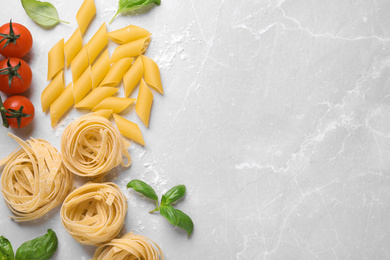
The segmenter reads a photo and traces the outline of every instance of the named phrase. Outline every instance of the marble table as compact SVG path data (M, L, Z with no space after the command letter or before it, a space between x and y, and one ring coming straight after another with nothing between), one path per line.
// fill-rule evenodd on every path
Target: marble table
M210 0L170 1L163 0L160 6L133 13L118 16L107 30L114 30L132 23L153 32L152 41L146 55L155 60L160 67L165 95L155 94L149 130L140 124L147 145L143 147L135 143L129 149L134 162L129 169L115 169L107 177L119 185L128 199L128 213L122 234L130 231L149 237L159 244L168 260L191 259L390 259L390 95L390 2L385 0L334 1L312 0L254 0L242 1ZM6 157L17 145L5 134L9 131L24 139L43 137L59 149L61 135L66 125L84 112L72 110L54 130L50 126L50 116L40 111L40 95L46 84L47 52L61 37L67 39L77 26L75 15L81 4L80 0L53 0L61 18L71 24L61 24L50 30L42 29L26 15L19 0L2 4L0 14L2 24L12 20L27 25L34 36L33 51L25 58L31 66L34 74L32 87L27 93L38 110L33 125L21 130L0 129L0 158ZM11 214L1 198L0 203L0 234L6 236L16 248L24 241L45 233L48 228L55 230L60 240L55 259L90 259L96 247L79 245L62 227L58 208L40 220L24 223L13 222L7 216ZM193 218L196 227L189 239L182 230L172 226L158 214L148 214L154 204L125 187L131 179L141 179L151 184L160 195L176 184L186 184L188 194L176 206ZM104 21L108 23L116 11L117 1L96 0L97 14L85 37L87 41ZM126 117L140 123L134 111L130 111ZM110 51L115 44L110 43Z

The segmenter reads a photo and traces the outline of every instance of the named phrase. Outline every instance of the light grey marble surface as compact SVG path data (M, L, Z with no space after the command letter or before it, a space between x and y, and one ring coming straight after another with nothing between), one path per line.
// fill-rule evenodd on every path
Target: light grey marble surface
M155 93L150 128L141 127L147 145L143 147L135 144L129 149L134 163L129 169L115 169L109 178L121 186L128 200L129 206L123 233L130 231L149 237L160 244L167 260L195 259L390 259L390 159L390 2L386 0L333 1L315 0L243 1L209 0L163 1L160 6L135 15L120 15L107 29L112 30L131 24L141 26L153 33L151 46L145 55L154 59L160 67L165 91L164 97ZM10 19L28 26L34 37L33 51L26 58L32 67L34 75L33 86L27 94L34 101L37 111L33 126L17 131L0 128L0 158L8 155L17 145L5 134L10 131L23 138L44 138L58 148L63 128L83 112L73 110L56 129L51 129L49 115L40 111L40 94L46 85L47 51L62 37L68 38L77 26L75 15L82 1L76 0L51 0L57 8L61 19L69 21L69 25L61 24L51 30L43 30L27 17L19 1L1 1L1 24ZM19 224L8 219L10 212L1 199L0 206L0 233L9 238L16 249L23 241L45 233L47 228L53 228L59 236L60 244L54 259L90 259L95 248L82 246L73 240L60 223L59 210L55 210L42 220ZM160 194L179 183L187 185L187 196L176 206L192 217L196 228L188 240L185 233L169 224L158 214L150 215L153 204L125 188L126 183L135 178L148 181ZM86 34L87 41L103 22L108 22L115 13L117 1L96 0L97 16ZM132 110L126 117L141 123ZM110 50L116 46L110 42Z

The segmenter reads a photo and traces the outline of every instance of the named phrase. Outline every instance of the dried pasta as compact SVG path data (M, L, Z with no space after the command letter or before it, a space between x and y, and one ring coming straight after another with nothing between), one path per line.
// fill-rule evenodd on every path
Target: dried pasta
M43 91L41 95L41 99L42 111L45 112L50 106L61 94L64 90L64 74L63 69L61 72L57 74L54 78L49 84Z
M70 67L69 66L74 58L82 48L82 35L80 29L81 28L77 28L70 38L66 41L64 47L66 63L66 67Z
M89 65L88 53L86 47L84 46L75 57L72 61L71 64L71 70L72 74L73 82L76 82L81 75Z
M150 37L145 37L119 46L115 48L111 58L111 63L113 63L123 58L130 57L135 57L145 53L150 43L151 39Z
M51 49L48 54L48 70L47 79L48 81L52 79L58 73L64 68L64 39L62 39L54 45Z
M111 97L108 97L103 100L96 106L92 109L92 111L96 111L102 109L111 109L115 112L113 113L119 113L126 109L128 107L135 102L135 99L133 98L112 97Z
M127 211L127 202L125 197L118 186L113 183L87 183L70 193L66 198L61 209L61 220L64 227L75 240L80 243L86 245L98 245L112 240L120 231L124 223L124 219Z
M76 15L76 19L80 29L82 36L85 32L96 13L96 7L94 1L95 0L84 0Z
M98 60L92 65L91 74L92 72L92 89L95 89L100 83L106 75L110 69L110 59L108 50L106 49L100 56Z
M139 90L136 104L135 109L137 114L145 125L147 127L149 127L149 122L151 109L153 101L153 96L152 92L146 84L143 79L141 81Z
M130 25L125 27L108 33L108 36L110 40L114 42L119 44L123 44L143 38L147 37L151 35L151 33L143 28L134 25Z
M66 113L69 108L71 108L74 103L73 90L72 92L73 86L71 82L56 100L51 104L50 109L51 124L53 128L56 124L57 124L61 117Z
M131 232L124 235L123 237L114 239L111 241L98 247L95 252L92 260L121 260L130 259L137 260L135 259L150 260L164 260L163 252L159 246L155 242L148 238L140 235L136 235L132 232Z
M95 115L101 116L107 118L108 118L113 114L113 110L111 109L103 109L95 111Z
M88 42L86 45L87 53L88 53L89 63L92 64L93 62L99 54L106 46L108 42L107 32L106 25L104 22L102 25L94 35Z
M129 68L132 62L133 62L133 58L123 58L114 63L100 84L99 87L103 86L107 86L114 87L118 85L122 79L124 75Z
M145 144L141 131L139 127L136 123L130 121L116 114L113 114L115 122L119 131L122 135L131 139L144 146Z
M152 87L161 94L164 94L163 88L162 86L160 73L158 65L151 59L143 55L142 56L142 61L144 68L144 79L147 84Z
M109 120L103 117L94 115L94 112L80 117L67 126L64 131L61 138L61 150L63 157L64 164L69 170L77 175L85 177L100 177L105 175L112 169L120 164L125 167L129 167L131 163L131 159L126 144L116 128L115 129ZM127 160L127 164L123 158L124 156Z
M91 92L83 99L75 105L76 108L91 109L92 109L98 105L101 101L111 96L117 92L118 90L117 88L107 87L98 87L100 88L96 88Z
M124 91L125 97L129 96L140 81L143 75L143 67L142 60L141 56L139 56L124 75L123 79Z
M5 202L15 216L10 216L16 221L27 221L36 219L42 217L51 210L61 204L72 188L73 184L73 176L63 164L61 156L59 152L45 140L32 138L26 142L15 136L8 132L8 136L12 137L20 146L7 157L0 161L0 166L5 165L1 178L1 188Z
M73 86L73 90L74 102L77 103L83 99L92 89L92 81L91 66L89 66L76 81Z

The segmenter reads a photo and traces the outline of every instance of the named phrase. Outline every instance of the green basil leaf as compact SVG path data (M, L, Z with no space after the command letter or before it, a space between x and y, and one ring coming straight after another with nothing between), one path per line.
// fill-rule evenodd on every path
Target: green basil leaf
M186 191L186 189L185 185L176 185L163 195L162 198L161 203L165 205L170 205L178 200L183 197Z
M51 3L38 1L39 0L21 0L23 7L25 10L28 16L38 24L45 27L51 27L56 25L60 22L67 23L69 22L62 21L59 19L58 14L56 9Z
M24 243L17 249L16 254L16 260L47 260L51 258L54 254L57 248L58 242L56 234L53 230L49 229L46 234Z
M0 260L14 260L14 254L12 246L8 239L3 236L0 236Z
M132 180L127 184L127 188L132 188L136 191L142 194L146 197L151 199L154 200L158 201L158 197L156 194L156 193L153 188L144 182L140 180Z
M161 205L159 208L160 214L172 224L172 225L177 226L179 222L179 218L175 210L172 206L168 205Z
M179 220L177 226L183 229L188 233L188 237L190 236L193 230L194 226L192 219L187 215L183 212L177 209L175 209L176 215L178 216Z
M153 3L158 6L161 4L161 0L119 0L118 4L118 8L116 13L112 19L111 18L110 24L111 24L118 14L125 12L132 11L139 9L152 3Z

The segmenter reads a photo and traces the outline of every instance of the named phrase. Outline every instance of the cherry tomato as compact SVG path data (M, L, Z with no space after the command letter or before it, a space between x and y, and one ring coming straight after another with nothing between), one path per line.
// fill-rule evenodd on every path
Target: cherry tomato
M34 107L30 100L23 96L17 95L9 97L7 100L5 100L3 104L5 109L7 109L9 112L6 113L8 123L12 128L22 128L30 124L34 117L35 111ZM12 114L16 115L16 117L14 118L8 118ZM18 125L18 116L20 119L20 127ZM23 107L22 111L19 111L21 107L22 105Z
M12 23L12 21L9 23L5 24L0 27L0 54L6 57L16 57L20 58L24 56L29 52L32 47L33 43L33 39L31 34L29 30L24 26L20 24L16 23Z
M32 73L31 69L28 64L24 61L18 58L9 58L0 62L0 78L0 90L7 94L19 94L26 91L30 86L32 79Z

